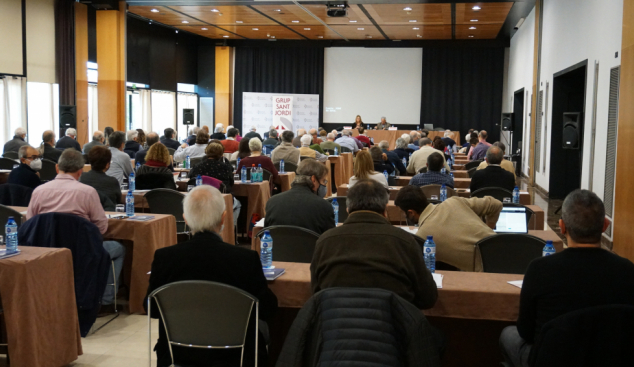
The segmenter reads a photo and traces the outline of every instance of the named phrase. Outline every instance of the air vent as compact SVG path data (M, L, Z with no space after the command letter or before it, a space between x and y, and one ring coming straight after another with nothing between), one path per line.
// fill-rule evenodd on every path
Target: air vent
M608 113L608 124L607 137L606 160L605 179L604 190L604 202L606 215L613 219L614 207L614 189L615 183L616 161L617 138L618 122L619 85L620 73L620 67L614 67L610 72L609 106Z
M536 173L541 171L539 169L540 165L539 163L541 159L542 129L542 118L543 110L542 112L543 104L543 90L540 90L538 99L537 104L536 120L535 141L535 155L534 164Z

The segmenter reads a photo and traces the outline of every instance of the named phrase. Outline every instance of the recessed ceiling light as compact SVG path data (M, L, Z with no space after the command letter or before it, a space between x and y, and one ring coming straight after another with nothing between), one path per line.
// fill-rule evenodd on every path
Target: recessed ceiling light
M473 5L472 10L476 11L481 10L481 7L476 5L477 6L474 6Z
M415 20L409 20L409 22L414 23L418 21Z
M323 39L325 37L321 36L318 36L318 38Z
M159 11L158 9L151 9L151 12L156 13L160 12Z
M474 35L470 35L467 37L471 38L474 38Z
M292 20L292 23L299 23L299 20Z
M417 38L422 38L422 36L421 35L417 35Z
M219 12L219 10L217 9L211 9L212 12Z
M201 30L205 31L209 29L207 28L201 28Z
M183 24L188 24L189 22L185 20L186 21L182 21Z
M414 27L413 30L418 30L421 28L417 27Z
M304 28L304 30L308 31L312 29L310 28Z
M357 28L357 30L361 30L360 31L365 29L363 28Z
M371 39L372 37L373 36L368 36L370 35L366 36L366 38Z
M281 9L276 9L273 11L280 12L281 12Z
M229 36L227 35L223 35L224 38L229 38Z
M473 26L468 28L471 30L475 30L477 28Z
M410 7L406 7L402 10L406 11L410 11L413 9Z
M478 22L478 20L476 19L472 19L469 21L474 22Z
M243 23L243 21L236 21L236 23L240 23L239 24Z
M351 20L348 22L353 23L357 23L357 20Z
M175 33L179 33L178 29L177 31L176 29Z
M277 37L273 36L270 36L270 38L275 39Z
M258 28L252 28L253 31L257 31L260 29Z

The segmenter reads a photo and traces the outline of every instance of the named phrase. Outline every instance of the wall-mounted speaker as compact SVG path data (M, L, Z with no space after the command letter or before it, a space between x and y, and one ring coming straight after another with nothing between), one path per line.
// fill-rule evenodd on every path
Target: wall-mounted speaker
M61 137L65 135L66 129L71 128L76 128L77 123L76 120L76 106L66 105L59 105L59 136Z
M194 109L192 109L184 108L183 111L183 120L182 120L184 125L193 125L195 124L194 117Z
M581 130L580 132L581 112L568 112L563 114L563 149L579 149L580 144Z
M503 131L512 131L514 128L514 114L512 113L502 113L502 121L501 125Z

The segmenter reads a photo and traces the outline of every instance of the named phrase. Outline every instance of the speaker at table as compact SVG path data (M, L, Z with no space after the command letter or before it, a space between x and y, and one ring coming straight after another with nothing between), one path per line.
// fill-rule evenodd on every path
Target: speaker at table
M514 120L514 114L512 113L502 113L502 130L505 131L511 131L513 130Z
M183 120L182 120L184 125L193 125L195 124L194 117L194 109L184 108L183 111Z
M571 112L563 114L563 149L579 149L581 132L580 130L581 112Z

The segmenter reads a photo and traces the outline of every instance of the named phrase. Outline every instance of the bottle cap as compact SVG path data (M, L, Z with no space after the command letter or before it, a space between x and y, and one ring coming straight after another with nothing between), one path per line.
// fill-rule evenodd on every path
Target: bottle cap
M433 236L429 235L427 236L427 240L433 240Z
M265 230L264 233L264 235L270 235L270 234L269 230Z
M334 197L332 202L334 203L337 202L337 199L335 198Z
M553 241L551 240L547 240L546 243L548 245L553 245Z

